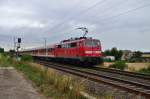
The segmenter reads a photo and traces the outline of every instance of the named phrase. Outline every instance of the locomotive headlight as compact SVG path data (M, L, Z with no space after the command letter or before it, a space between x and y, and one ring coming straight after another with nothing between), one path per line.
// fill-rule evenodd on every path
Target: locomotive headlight
M100 51L93 51L97 54L100 54L102 52Z
M92 51L85 51L86 54L92 54Z
M102 52L100 51L85 51L85 54L100 54Z

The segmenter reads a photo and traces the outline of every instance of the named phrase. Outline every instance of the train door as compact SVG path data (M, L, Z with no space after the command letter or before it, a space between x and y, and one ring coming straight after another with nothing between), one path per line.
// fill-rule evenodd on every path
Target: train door
M81 43L79 42L77 42L77 55L75 56L79 57L80 53L80 49Z
M70 53L71 57L76 57L77 53L77 42L72 42L70 46L71 47L70 50L71 52Z
M93 46L94 42L92 38L91 42L92 42L91 48L92 46L92 55L94 55L94 44Z
M78 48L78 52L79 56L83 56L83 42L81 41L77 44L79 44Z

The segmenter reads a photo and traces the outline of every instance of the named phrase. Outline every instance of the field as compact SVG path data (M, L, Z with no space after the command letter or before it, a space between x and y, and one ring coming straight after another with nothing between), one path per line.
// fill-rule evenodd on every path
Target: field
M137 71L143 68L149 67L148 66L150 63L127 63L128 67L128 69L129 71L134 69L135 70ZM112 62L106 62L105 61L104 66L107 67L112 64L114 63Z

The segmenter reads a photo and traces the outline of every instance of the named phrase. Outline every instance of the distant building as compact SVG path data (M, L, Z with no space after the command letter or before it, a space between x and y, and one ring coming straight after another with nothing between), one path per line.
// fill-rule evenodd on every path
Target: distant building
M121 60L129 60L133 55L135 53L130 50L122 50L123 54L121 58Z
M104 58L105 60L109 60L114 61L115 59L115 57L113 56L105 56Z
M136 52L133 52L129 50L122 50L123 54L121 58L121 60L130 60L135 53ZM143 52L141 57L140 60L140 62L150 62L150 52ZM139 61L139 60L135 59L135 61Z
M150 62L150 52L144 52L142 55L143 62Z

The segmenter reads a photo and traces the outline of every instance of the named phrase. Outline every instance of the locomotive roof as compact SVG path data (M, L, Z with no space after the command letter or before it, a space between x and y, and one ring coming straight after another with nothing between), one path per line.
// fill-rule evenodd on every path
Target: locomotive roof
M71 39L61 41L60 44L70 43L75 42L87 40L90 39L88 40L92 40L92 38L90 36L89 38L85 37L81 37L79 38L69 38ZM94 38L93 40L95 40Z

